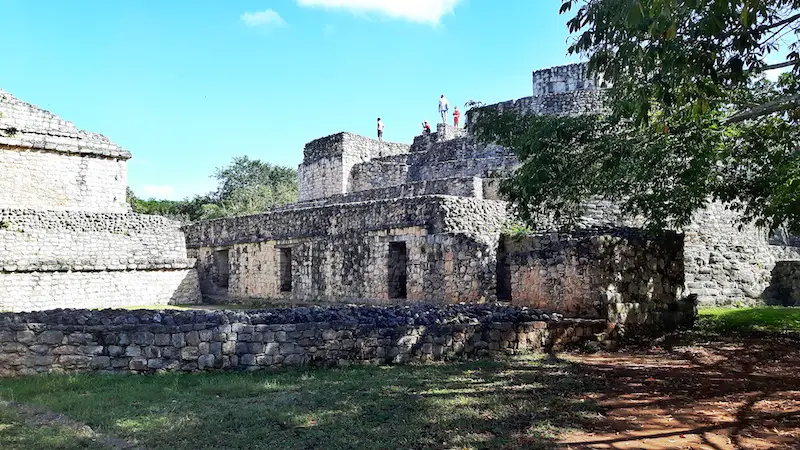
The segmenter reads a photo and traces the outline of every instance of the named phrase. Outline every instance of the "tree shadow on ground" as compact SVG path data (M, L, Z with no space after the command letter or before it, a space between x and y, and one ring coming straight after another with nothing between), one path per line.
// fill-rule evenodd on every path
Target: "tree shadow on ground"
M669 351L654 349L627 354L574 357L572 361L582 364L584 374L605 378L604 387L588 396L606 410L604 419L596 423L587 431L573 433L561 441L565 446L575 448L620 448L767 449L795 449L800 447L800 378L796 375L800 367L800 347L794 339L742 339L678 347Z
M732 448L799 448L800 440L800 348L796 341L770 340L740 340L596 355L569 354L556 357L519 356L502 361L465 362L395 367L366 367L262 373L173 374L149 376L48 376L0 380L0 398L42 404L102 432L152 449L252 448L333 449L344 448L665 448L723 449Z
M104 432L150 448L190 449L210 448L555 448L557 435L567 428L589 422L598 412L593 402L579 398L596 380L580 375L578 365L563 360L520 357L508 360L395 367L360 367L300 372L137 376L50 376L0 381L0 396L20 402L40 403Z

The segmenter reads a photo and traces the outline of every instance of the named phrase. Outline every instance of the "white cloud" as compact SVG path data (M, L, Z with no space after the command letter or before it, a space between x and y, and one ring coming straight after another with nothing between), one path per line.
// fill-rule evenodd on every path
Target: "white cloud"
M258 26L280 26L286 23L284 19L275 11L270 9L258 12L247 12L241 15L241 19L246 25L255 27Z
M142 190L143 194L142 198L174 199L176 196L176 191L173 186L165 185L144 185Z
M435 25L439 23L442 17L453 12L454 8L462 0L297 0L298 5L305 7L322 7L332 9L343 9L358 13L374 13L388 17Z

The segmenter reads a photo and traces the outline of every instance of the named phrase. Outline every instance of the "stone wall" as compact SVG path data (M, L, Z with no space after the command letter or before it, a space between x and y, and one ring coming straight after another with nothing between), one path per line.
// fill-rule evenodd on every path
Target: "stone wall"
M13 311L64 308L114 307L198 303L201 299L197 275L194 269L195 261L187 258L185 238L179 223L162 217L134 214L0 209L0 309Z
M241 298L259 298L289 300L299 302L364 302L377 303L419 301L457 302L494 300L495 266L493 262L501 227L505 219L505 204L458 197L429 196L284 211L256 216L206 222L186 227L191 255L197 258L203 292ZM406 298L392 298L389 287L390 246L403 242L408 252ZM279 251L291 248L292 268L292 288L290 292L280 289ZM225 252L226 258L219 258L219 252ZM225 261L225 267L218 267L219 261Z
M95 213L64 211L47 211L0 209L0 269L8 270L12 266L17 270L70 270L137 269L136 265L173 262L187 265L185 239L179 223L162 217L136 214Z
M705 209L697 213L691 224L685 228L685 264L687 293L697 294L700 304L708 306L754 305L763 303L765 290L770 286L775 265L779 261L800 260L800 247L771 245L767 231L751 225L739 226L737 213L727 210L720 204L710 203Z
M313 208L331 205L403 198L432 195L442 195L483 198L485 190L482 179L475 177L441 179L407 183L373 189L364 185L365 189L354 189L347 194L336 195L325 198L285 205L272 210L289 210L303 208Z
M183 229L186 234L188 248L228 246L239 243L250 243L310 237L322 237L380 231L396 228L422 227L430 234L462 233L472 236L481 236L499 232L506 219L506 203L499 201L489 201L470 198L442 196L424 196L325 206L313 209L284 210L257 215L207 221L187 225Z
M56 373L89 371L147 373L170 371L259 370L298 366L328 367L355 364L396 364L499 355L512 352L545 350L588 341L609 342L610 335L605 321L569 320L539 311L516 308L484 306L453 306L446 308L378 308L366 307L302 308L256 312L94 311L60 311L0 316L0 376L16 376L52 372Z
M5 147L0 145L0 207L15 208L29 208L53 210L77 210L97 212L125 212L127 208L126 199L126 188L127 184L126 163L124 159L90 155L78 155L61 152Z
M383 142L349 133L340 133L313 141L307 144L304 151L304 160L299 169L299 201L306 201L338 194L346 193L351 170L354 165L377 158L399 154L408 153L410 146L397 143Z
M410 168L407 154L395 157L376 159L368 162L355 165L351 171L348 186L348 192L359 192L369 190L373 190L391 186L398 186L409 182L409 178L408 173Z
M772 271L772 276L771 283L765 292L765 297L768 305L789 306L800 306L800 261L782 261L777 263Z
M504 110L512 110L527 114L552 115L568 115L595 114L605 109L606 101L606 93L602 90L585 90L553 94L546 94L539 96L522 98L491 105Z
M669 322L685 322L693 319L693 305L683 301L683 236L673 232L667 232L661 235L648 235L636 229L612 229L608 230L586 230L570 234L546 233L525 236L505 237L501 260L506 265L507 283L510 289L512 303L555 311L570 317L601 318L628 324L661 324L665 313L684 317L670 317Z
M79 210L99 212L124 212L126 208L126 160L131 157L130 153L116 145L104 136L77 129L75 125L33 105L21 101L0 89L0 186L0 208L26 208L60 210Z
M61 308L114 308L134 306L191 304L200 302L197 273L192 267L176 268L163 267L144 270L60 271L10 271L0 271L0 311L28 311Z
M408 154L379 158L355 165L351 171L349 186L349 191L355 192L424 181L441 180L472 177L482 178L504 176L509 176L519 165L518 159L508 150L498 146L480 144L471 138L458 138L442 141L422 136L417 138L412 146L412 152Z
M533 84L533 96L536 97L551 94L557 94L577 91L596 90L600 88L602 83L599 77L589 77L587 62L567 65L560 66L534 71L532 76Z

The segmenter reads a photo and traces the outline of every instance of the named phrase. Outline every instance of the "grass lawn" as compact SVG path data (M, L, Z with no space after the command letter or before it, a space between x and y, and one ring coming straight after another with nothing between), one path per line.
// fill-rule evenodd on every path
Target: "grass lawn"
M800 392L795 375L800 364L795 341L746 337L745 332L800 332L800 309L788 308L701 309L698 330L703 337L712 334L731 337L718 346L692 347L690 342L680 350L635 350L630 354L572 355L562 359L522 355L505 360L395 367L355 367L332 370L307 370L272 373L225 373L141 375L54 375L0 380L0 399L61 414L68 424L26 415L26 411L0 403L0 449L120 448L119 441L149 449L264 448L312 449L477 448L555 448L562 439L617 442L621 433L638 446L642 430L667 430L649 433L664 434L666 449L673 445L675 422L661 423L665 410L688 417L678 434L692 435L700 443L709 426L723 439L733 438L726 430L748 429L769 448L798 448L800 428L800 397L790 399L790 392ZM767 411L763 425L753 419L749 408ZM755 403L741 402L754 388L761 393ZM652 435L637 448L654 444ZM774 442L788 442L788 447L774 446ZM646 410L653 399L662 402ZM739 415L750 419L737 423Z
M53 449L88 449L92 450L106 448L95 442L89 437L79 431L73 430L58 426L38 426L38 424L26 424L20 415L12 411L0 408L0 448L11 450L22 449L42 449L46 448Z
M151 376L113 375L48 376L0 380L0 399L44 406L103 433L147 448L162 449L241 448L375 448L549 448L558 434L585 423L598 413L596 404L579 399L595 379L575 375L575 363L522 355L503 362L483 362L397 367L354 367L345 369L274 373L174 374ZM45 441L20 441L27 429L12 417L6 419L14 433L0 433L0 448L56 448Z
M800 332L800 308L776 307L759 307L755 308L710 308L700 309L699 313L698 328L702 330L723 334L741 332L765 332L769 333L794 332Z

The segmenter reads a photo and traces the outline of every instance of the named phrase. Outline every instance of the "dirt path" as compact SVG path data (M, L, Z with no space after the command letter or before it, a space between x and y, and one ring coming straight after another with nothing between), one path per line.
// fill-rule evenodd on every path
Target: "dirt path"
M741 340L734 343L717 343L675 348L668 352L660 349L619 354L606 354L590 356L572 355L569 359L583 364L587 374L602 378L605 387L585 396L600 403L608 411L590 432L574 433L563 437L561 443L564 448L583 449L800 449L800 344L790 340Z
M139 448L134 444L118 438L105 435L92 429L88 425L75 421L64 415L56 413L44 407L37 405L24 404L15 402L0 401L0 408L12 411L20 416L26 425L32 427L48 427L64 429L69 431L77 435L84 436L93 440L93 441L110 449L121 450L138 450Z

